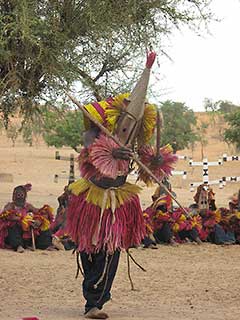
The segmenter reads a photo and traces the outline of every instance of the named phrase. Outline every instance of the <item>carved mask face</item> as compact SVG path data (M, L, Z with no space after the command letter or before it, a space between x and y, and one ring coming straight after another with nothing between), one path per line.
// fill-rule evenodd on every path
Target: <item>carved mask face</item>
M209 209L208 198L208 194L207 190L206 190L203 188L200 193L198 202L198 206L199 210L207 210Z
M25 203L26 203L26 199L27 193L24 187L20 186L19 186L15 188L13 192L13 200L14 204L18 207L24 207Z

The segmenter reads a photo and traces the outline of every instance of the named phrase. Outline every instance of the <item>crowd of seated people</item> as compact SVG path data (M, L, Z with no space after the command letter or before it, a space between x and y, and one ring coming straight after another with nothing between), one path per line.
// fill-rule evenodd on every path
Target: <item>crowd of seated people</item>
M146 226L147 236L143 241L143 247L147 247L156 248L156 244L163 243L175 245L179 243L186 243L193 242L199 244L203 242L210 242L219 245L224 245L240 243L240 194L235 194L230 200L227 208L217 208L215 202L215 194L209 185L201 184L197 189L194 199L195 203L191 204L188 208L174 208L171 196L162 187L158 187L152 197L152 204L144 210L144 215ZM171 192L171 186L167 180L163 182Z
M232 196L230 200L227 208L217 208L215 202L215 194L210 186L201 184L197 189L194 199L194 203L187 208L177 208L173 206L173 202L171 196L167 193L165 188L158 186L152 196L152 204L142 212L145 220L147 236L144 238L142 243L144 248L157 248L157 244L168 244L176 246L180 243L187 243L192 242L198 244L202 244L202 242L209 242L219 245L235 244L240 244L240 191ZM5 248L12 249L17 252L21 253L28 249L33 250L37 249L46 250L68 250L75 249L75 245L68 234L66 228L66 222L69 192L67 185L64 189L64 191L58 198L59 205L55 216L52 208L48 204L38 208L27 202L27 194L31 189L31 184L15 186L12 196L12 201L6 204L0 212L0 248ZM173 193L170 182L166 178L163 182L166 188Z
M7 248L12 249L17 252L22 253L27 249L33 250L37 249L46 250L65 250L74 248L74 244L65 232L65 225L67 205L67 189L65 189L64 193L58 198L59 206L56 217L54 215L53 210L49 205L45 205L40 208L36 208L31 204L27 202L27 194L31 189L31 184L27 184L25 185L20 185L14 188L12 196L12 201L6 204L0 214L0 248Z

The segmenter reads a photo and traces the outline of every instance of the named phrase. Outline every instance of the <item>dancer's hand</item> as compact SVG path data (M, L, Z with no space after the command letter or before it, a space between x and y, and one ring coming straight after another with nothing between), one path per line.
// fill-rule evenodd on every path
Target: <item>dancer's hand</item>
M41 224L41 221L37 220L36 220L32 222L32 227L35 229L39 228Z
M132 157L132 153L131 149L130 149L126 147L120 147L118 148L114 148L112 151L112 156L117 159L130 160Z
M155 166L159 166L163 164L163 158L160 154L159 156L155 156L151 161L151 164Z

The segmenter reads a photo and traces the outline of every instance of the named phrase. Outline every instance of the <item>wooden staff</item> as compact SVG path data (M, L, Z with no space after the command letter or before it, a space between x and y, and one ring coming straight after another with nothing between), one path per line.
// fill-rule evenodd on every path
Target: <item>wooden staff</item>
M33 227L31 227L31 231L32 245L32 246L34 252L36 250L36 246L35 241L34 231Z
M120 147L125 148L126 146L119 141L119 139L115 136L111 134L111 132L95 119L76 99L67 92L65 91L66 94L74 104L78 105L77 106L89 120L93 122L97 127L109 137L115 141ZM133 153L132 158L155 182L165 190L178 205L185 213L187 215L189 214L188 213L185 208L181 205L172 193L151 171L148 167L141 162L138 157L137 154Z
M239 212L240 210L240 190L239 188L238 197L238 201L237 208Z

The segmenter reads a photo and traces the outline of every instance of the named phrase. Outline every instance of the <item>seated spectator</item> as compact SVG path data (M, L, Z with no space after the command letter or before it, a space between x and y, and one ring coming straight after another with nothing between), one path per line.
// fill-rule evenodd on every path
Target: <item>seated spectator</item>
M176 243L174 239L173 233L171 229L171 215L170 213L172 209L172 200L170 195L165 193L167 192L161 187L159 185L152 196L153 202L151 206L147 208L144 212L144 216L145 222L147 227L148 237L144 239L144 247L153 247L157 243L165 243L175 245ZM171 192L171 186L168 180L164 179L164 184Z
M24 249L35 244L36 248L43 249L52 248L52 237L49 229L51 221L53 218L52 209L46 205L43 208L39 209L27 202L27 192L31 190L31 184L27 184L25 185L21 185L14 188L12 197L12 201L5 205L4 209L0 214L0 248L11 248L20 253L24 252ZM34 238L34 244L33 241L33 236Z
M70 250L75 248L75 244L67 233L66 230L66 221L67 213L68 199L69 195L68 186L65 186L64 191L58 198L59 205L58 207L56 216L50 227L53 235L53 242L54 246L60 250Z
M229 204L229 208L230 212L234 213L235 212L240 212L240 189L238 193L234 193L232 197L230 199Z

